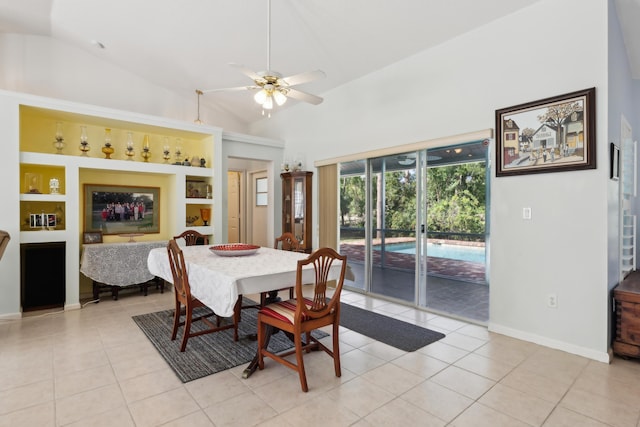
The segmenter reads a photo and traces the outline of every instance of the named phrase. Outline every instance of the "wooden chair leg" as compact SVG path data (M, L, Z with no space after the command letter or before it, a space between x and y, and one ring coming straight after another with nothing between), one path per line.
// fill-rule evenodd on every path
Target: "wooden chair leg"
M302 339L301 334L295 334L295 346L296 354L297 368L299 375L301 387L303 392L307 392L308 388L305 371L303 358L302 345Z
M333 325L333 346L332 350L333 354L334 362L335 373L336 377L341 377L340 351L339 346L339 338L338 333L339 327L339 323L337 320Z
M171 340L175 340L177 335L177 331L179 326L179 322L181 311L181 304L176 300L174 312L174 320L172 333Z
M234 342L237 342L239 338L238 333L238 326L241 318L242 302L242 295L240 295L234 307L233 320L234 328Z
M260 370L264 370L264 361L262 351L265 346L266 337L265 328L266 330L266 325L258 320L257 327L257 363Z
M185 322L184 326L183 337L180 351L183 352L185 351L190 332L190 328L191 326L193 313L191 308L188 307L187 309Z

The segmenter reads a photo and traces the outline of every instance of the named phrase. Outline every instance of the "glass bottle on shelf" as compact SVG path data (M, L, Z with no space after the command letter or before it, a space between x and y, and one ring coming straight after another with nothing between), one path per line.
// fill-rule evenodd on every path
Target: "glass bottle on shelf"
M55 141L53 143L54 147L56 150L56 154L62 154L62 150L63 150L65 145L64 141L63 132L63 127L61 122L57 122L56 125Z
M114 148L112 147L111 140L111 129L109 128L105 128L105 134L104 139L105 141L101 151L105 154L105 158L107 159L111 159L111 154L115 153L114 152Z
M88 143L88 138L86 130L86 126L80 126L81 131L80 138L80 151L82 151L82 156L86 156L89 154L87 154L90 149L90 145Z

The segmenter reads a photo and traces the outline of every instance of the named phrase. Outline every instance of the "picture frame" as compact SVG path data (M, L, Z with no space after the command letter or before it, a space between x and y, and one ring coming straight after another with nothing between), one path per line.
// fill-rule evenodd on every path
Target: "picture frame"
M610 179L616 181L620 179L620 151L619 147L614 144L616 143L610 143Z
M30 228L34 228L53 229L57 226L57 218L56 214L50 213L42 213L40 214L30 214Z
M145 187L114 185L84 184L84 210L83 215L85 232L100 232L104 235L137 234L151 234L160 232L160 189L156 187Z
M84 232L83 235L83 244L91 244L102 243L103 239L102 232L97 231L99 232Z
M210 193L209 186L206 181L188 180L187 179L186 184L185 194L187 198L207 198Z
M496 110L495 115L496 137L496 177L528 174L596 169L596 146L595 87L582 90Z

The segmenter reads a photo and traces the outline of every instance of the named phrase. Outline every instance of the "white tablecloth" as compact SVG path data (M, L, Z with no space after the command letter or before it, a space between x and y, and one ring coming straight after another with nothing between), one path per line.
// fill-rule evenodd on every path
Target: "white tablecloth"
M147 241L145 242L134 242L87 244L83 246L80 271L86 276L97 282L113 286L125 286L147 282L156 276L147 269L148 252L155 248L166 248L168 241Z
M192 294L219 315L228 317L232 315L234 306L240 294L253 294L295 285L297 261L309 256L304 253L291 252L262 247L253 255L234 257L219 256L211 252L208 246L194 246L182 247L188 274ZM167 248L150 250L148 258L148 268L154 274L172 283L173 279L168 259ZM303 274L303 280L310 283L314 281L314 269L310 264ZM337 261L331 270L339 272L340 265Z

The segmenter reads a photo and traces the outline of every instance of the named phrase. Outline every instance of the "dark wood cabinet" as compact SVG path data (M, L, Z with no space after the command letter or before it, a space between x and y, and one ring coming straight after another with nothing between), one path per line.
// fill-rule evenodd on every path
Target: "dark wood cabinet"
M308 253L312 252L312 178L313 172L303 171L287 172L281 174L282 182L282 232L292 232L299 241L301 249Z
M615 303L616 329L616 336L613 345L613 349L614 353L621 356L640 357L640 272L634 271L627 276L613 291Z

